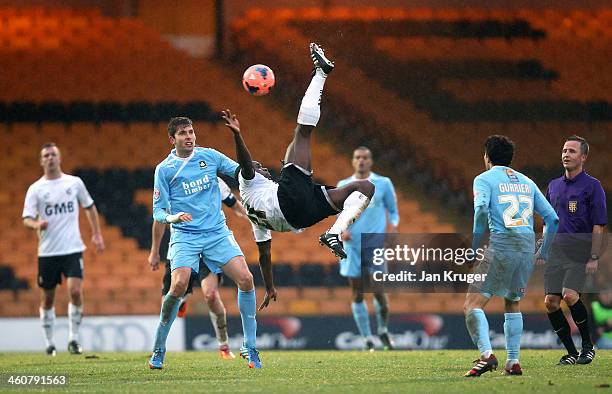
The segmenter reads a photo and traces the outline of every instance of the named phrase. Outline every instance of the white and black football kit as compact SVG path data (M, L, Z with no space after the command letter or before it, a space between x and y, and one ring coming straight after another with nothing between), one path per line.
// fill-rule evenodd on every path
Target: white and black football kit
M292 231L297 232L309 227L330 216L335 215L339 212L330 199L327 190L334 187L321 185L314 182L310 173L294 164L290 163L284 166L277 183L256 172L253 179L245 180L240 173L239 179L241 199L252 225L256 242L263 242L271 239L271 231L284 232Z
M86 248L81 237L79 226L79 206L90 208L94 203L82 180L78 177L66 174L62 174L59 178L50 180L42 177L29 187L26 195L22 217L27 218L46 220L49 224L45 230L39 230L38 265L39 265L38 284L42 288L51 289L62 282L61 276L83 278L83 264L82 253Z

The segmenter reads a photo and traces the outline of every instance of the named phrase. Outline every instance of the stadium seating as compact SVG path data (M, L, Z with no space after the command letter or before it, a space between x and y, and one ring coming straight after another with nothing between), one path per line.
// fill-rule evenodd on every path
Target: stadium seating
M585 136L591 143L593 153L587 166L609 188L612 182L607 172L606 137L612 126L609 75L598 71L606 68L610 59L610 13L605 9L586 14L553 12L548 10L474 10L329 8L325 10L308 10L279 11L273 14L276 23L266 23L268 32L253 27L260 26L261 10L253 10L233 25L237 58L247 58L255 46L258 54L267 53L276 55L278 66L300 70L298 48L314 39L327 46L342 69L326 89L326 96L336 104L336 113L350 113L354 124L370 122L367 135L389 149L399 150L421 171L431 175L434 184L440 184L441 198L446 201L465 193L457 203L464 212L469 211L472 178L482 170L481 143L487 135L497 133L507 134L519 143L514 164L515 168L558 168L560 148L565 137L575 133ZM375 133L384 129L384 138Z
M27 281L30 290L0 292L0 311L0 316L37 316L39 298L36 282L36 234L18 224L26 188L39 177L38 150L42 142L55 141L61 149L63 171L81 175L99 207L107 250L98 256L90 247L85 254L85 294L88 314L156 314L159 310L160 273L150 271L147 262L151 220L150 213L153 166L167 155L170 146L166 138L165 122L172 115L187 114L197 120L198 142L234 155L230 132L217 122L219 109L231 108L238 113L245 130L244 135L256 158L277 171L295 124L293 111L288 114L274 109L266 99L256 100L244 93L232 70L214 62L195 59L173 48L160 35L135 20L106 18L97 12L41 8L8 10L0 8L0 120L0 135L7 143L1 146L0 170L10 179L0 190L0 224L12 230L0 239L0 261L11 269L17 279ZM346 281L337 275L337 260L324 248L318 246L317 237L331 224L329 219L298 236L291 234L275 234L273 252L278 285L284 295L270 313L320 313L333 310L346 312ZM351 173L349 157L315 135L313 154L316 179L331 185ZM419 204L400 191L398 195L403 230L415 232L451 232L454 228L431 213L424 212ZM225 212L250 265L256 270L257 253L249 223ZM65 314L65 289L59 289L57 297L58 314ZM81 225L84 240L89 243L89 227L82 214ZM235 298L235 289L223 288L229 300ZM333 301L324 304L318 295L324 293ZM227 302L230 313L236 313L234 302ZM317 299L303 298L305 292Z
M67 9L40 9L22 8L16 16L4 11L0 17L0 68L2 68L0 101L30 101L34 102L53 101L64 102L79 101L100 102L107 101L124 103L138 101L196 101L206 95L205 79L190 77L200 71L203 63L189 57L186 53L173 50L168 41L162 39L160 35L135 19L114 19L106 17L95 11L83 13Z
M333 107L334 119L326 119L342 137L378 143L386 152L399 151L406 165L392 164L400 173L442 199L448 207L458 193L466 197L457 201L461 211L471 213L471 179L482 170L482 143L488 134L505 133L519 143L514 165L536 179L541 187L560 172L560 148L565 137L575 133L585 136L591 144L593 154L589 157L588 170L599 178L607 189L612 186L606 153L612 124L610 101L610 76L602 72L610 62L610 10L594 11L586 16L580 13L560 13L547 10L470 10L345 8L279 10L273 13L255 8L233 24L234 58L248 62L253 53L272 61L268 66L292 70L297 76L305 71L300 59L301 49L311 41L317 41L327 47L339 68L326 86L325 105ZM461 299L441 300L444 296L434 295L429 310L460 311ZM289 77L278 95L287 94L291 103L301 94L300 89L289 84L304 85L304 80ZM541 298L532 294L523 303L526 310L541 311Z
M285 71L275 98L294 107L303 91L308 70L301 60L310 35L321 38L343 67L327 86L325 105L334 116L324 114L323 123L352 146L366 140L384 153L379 162L393 163L414 174L410 179L433 193L468 194L470 179L481 170L480 140L494 131L508 134L520 142L516 164L543 178L556 171L562 137L576 131L590 139L595 152L604 152L610 130L610 77L598 71L609 65L610 14L603 11L589 15L527 10L509 11L349 8L314 10L251 11L233 25L237 64L248 64L247 51L255 45L260 55L270 59L270 67ZM164 121L178 111L200 120L196 126L201 143L232 153L231 139L215 115L220 108L234 108L243 122L246 139L260 161L275 170L292 133L294 114L284 107L274 110L266 99L254 100L241 91L233 66L195 59L173 48L156 32L131 19L110 19L95 11L38 9L0 9L0 133L8 143L1 147L0 169L12 180L0 189L0 224L14 229L0 240L0 260L12 270L17 281L26 279L31 290L0 291L0 316L37 315L35 234L13 223L19 216L25 190L40 174L36 152L41 143L52 139L62 147L64 170L82 175L98 202L108 250L102 255L86 251L86 295L89 314L158 313L159 273L151 273L146 263L150 221L151 167L168 153ZM274 237L273 260L282 297L268 313L330 314L346 312L351 293L337 273L336 261L315 239L329 224L329 220L298 236L283 233ZM403 232L450 232L455 230L400 190L399 196ZM390 295L396 312L461 311L462 298L451 294L424 295L397 293ZM315 176L330 185L352 171L344 152L315 136L314 163L335 163L333 167L315 164ZM258 259L248 223L227 212L228 220L251 265ZM607 158L593 154L588 166L609 188L612 180L605 170ZM525 300L525 310L542 310L541 298L538 293ZM65 293L58 293L58 313L64 313ZM225 296L233 300L235 289L222 288ZM275 23L250 23L259 19L272 17ZM122 220L122 211L142 219ZM227 302L230 313L237 313L234 303ZM84 239L88 238L87 224L83 217ZM343 31L341 38L329 32ZM372 54L365 61L363 51Z

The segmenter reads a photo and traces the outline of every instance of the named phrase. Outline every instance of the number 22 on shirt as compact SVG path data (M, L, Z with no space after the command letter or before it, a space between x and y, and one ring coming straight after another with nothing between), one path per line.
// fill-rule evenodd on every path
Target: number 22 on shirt
M510 228L530 226L530 220L533 214L533 198L528 195L524 195L504 194L498 196L498 202L503 205L507 204L507 206L503 212L503 220L506 228Z

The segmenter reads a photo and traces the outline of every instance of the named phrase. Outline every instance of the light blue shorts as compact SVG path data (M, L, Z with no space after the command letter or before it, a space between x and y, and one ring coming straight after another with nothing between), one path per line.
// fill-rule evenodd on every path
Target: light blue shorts
M362 254L362 249L353 243L349 244L345 244L345 251L347 254L347 259L340 259L340 275L349 278L364 278L364 276L371 276L376 272L380 272L387 273L387 264L379 265L373 265L371 259L373 253L371 248L366 248ZM366 256L366 260L362 261L362 256ZM365 271L361 269L365 267Z
M499 249L495 250L489 249L486 255L486 259L481 262L474 272L487 275L484 281L474 286L483 295L489 298L494 295L505 298L512 301L518 301L524 297L526 288L534 267L534 253L521 252Z
M348 257L340 260L340 275L344 277L353 278L361 278L362 275L361 270L361 251L359 247L354 247L349 245L345 243L345 251Z
M239 256L244 256L232 233L225 224L219 229L203 232L189 232L178 230L172 231L168 255L171 265L171 270L181 267L190 267L195 273L199 272L199 263L201 254L211 272L218 274L223 272L222 267L234 257Z

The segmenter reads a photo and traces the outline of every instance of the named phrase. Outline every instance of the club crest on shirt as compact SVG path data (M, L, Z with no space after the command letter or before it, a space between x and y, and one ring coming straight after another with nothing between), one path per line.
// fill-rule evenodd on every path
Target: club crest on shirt
M574 213L577 211L577 207L578 201L574 201L576 200L572 201L568 201L568 210L570 213Z
M156 188L155 188L153 192L153 197L155 201L159 200L160 196L160 190Z
M66 193L67 195L71 195L72 193L72 192L71 188L67 188L69 189L66 189Z
M505 172L508 177L510 181L510 182L517 183L519 182L519 180L518 178L511 169L505 169Z
M203 160L200 160L199 162L199 166L202 170L203 169L207 167L207 163Z

